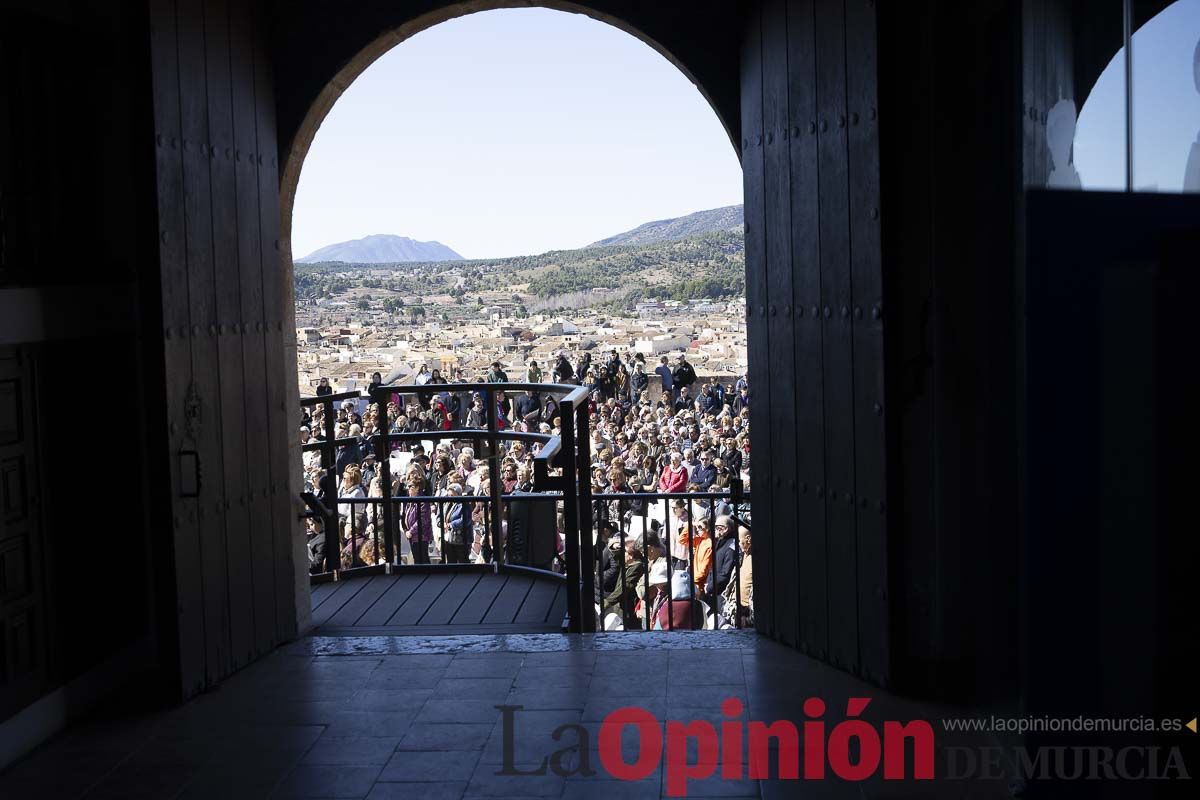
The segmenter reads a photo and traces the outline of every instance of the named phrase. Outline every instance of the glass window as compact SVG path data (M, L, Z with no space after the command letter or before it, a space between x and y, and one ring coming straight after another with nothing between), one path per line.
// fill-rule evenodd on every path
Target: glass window
M1132 28L1133 190L1138 191L1177 192L1200 192L1200 0L1132 0Z
M1025 75L1024 82L1024 152L1026 185L1033 188L1124 190L1127 184L1126 66L1124 53L1126 0L1026 0L1023 10Z

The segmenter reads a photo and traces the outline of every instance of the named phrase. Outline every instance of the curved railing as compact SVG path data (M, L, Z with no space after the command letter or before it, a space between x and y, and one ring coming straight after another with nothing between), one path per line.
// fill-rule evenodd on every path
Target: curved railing
M714 560L718 543L715 527L717 503L727 503L739 524L743 524L747 502L737 483L727 492L591 494L588 390L574 385L513 383L456 383L375 387L366 398L388 428L388 404L396 394L404 398L478 392L483 399L485 428L375 433L368 438L387 497L339 497L337 453L344 446L362 447L362 438L336 439L336 404L364 396L355 391L300 399L303 407L324 405L325 440L303 444L302 450L321 452L320 494L304 493L309 516L321 519L324 530L324 564L313 578L314 583L368 573L455 568L446 562L446 507L462 503L466 509L480 508L484 520L479 559L499 570L535 570L539 577L566 581L569 631L593 631L613 614L613 595L622 623L629 622L630 573L640 573L644 597L650 598L650 564L644 547L639 556L625 552L634 518L609 519L611 504L632 503L640 506L643 531L656 520L668 546L672 540L672 501L685 502L690 520L708 515L709 546ZM392 495L391 453L398 443L448 440L472 442L478 459L489 463L487 494L422 496ZM402 564L397 512L412 503L428 503L438 511L441 564L422 565ZM559 435L502 429L493 392L527 392L555 397L561 422ZM534 446L532 492L505 493L500 467L502 442L526 442ZM692 536L688 538L687 566L690 585L688 610L720 607L716 591L696 582ZM342 520L338 506L351 508L348 528L349 564L343 565ZM358 551L371 541L376 563L364 563ZM615 561L619 571L619 594L609 571ZM557 513L562 513L562 550L558 549ZM674 615L668 612L664 629L675 628ZM738 610L744 605L739 583L736 599ZM643 627L653 627L646 608ZM365 524L355 507L364 505ZM739 610L734 626L744 624ZM704 627L691 618L688 627ZM608 528L610 540L598 534ZM661 502L661 514L651 512Z

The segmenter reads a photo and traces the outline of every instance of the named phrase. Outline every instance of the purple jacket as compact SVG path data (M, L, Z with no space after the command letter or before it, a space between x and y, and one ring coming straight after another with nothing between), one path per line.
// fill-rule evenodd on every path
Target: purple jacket
M426 502L404 503L404 528L406 533L410 535L410 542L431 542L433 538L431 511L430 503Z

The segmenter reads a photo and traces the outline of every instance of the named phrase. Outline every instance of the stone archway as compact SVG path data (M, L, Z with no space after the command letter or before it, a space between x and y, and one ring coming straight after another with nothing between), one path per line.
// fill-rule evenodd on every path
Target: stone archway
M694 84L713 109L740 157L738 142L740 123L737 89L736 52L731 63L734 71L723 80L715 82L691 68L692 54L685 51L694 45L695 30L699 27L694 20L684 20L664 29L654 12L638 8L634 4L607 2L568 2L564 0L462 0L458 2L431 2L424 11L407 6L392 9L390 16L383 17L389 27L380 35L372 24L382 20L378 17L351 24L339 43L348 50L358 44L355 51L342 54L342 63L319 87L311 79L296 88L308 101L293 130L285 130L287 119L280 119L280 167L281 250L290 292L292 270L291 235L292 211L302 166L318 129L340 96L359 75L389 50L415 35L448 20L483 11L535 7L589 16L634 36L668 60ZM289 85L281 79L278 92L281 97L289 96ZM672 34L677 37L685 52L675 49ZM699 70L711 70L710 63L701 63ZM277 75L287 74L283 71L277 63Z

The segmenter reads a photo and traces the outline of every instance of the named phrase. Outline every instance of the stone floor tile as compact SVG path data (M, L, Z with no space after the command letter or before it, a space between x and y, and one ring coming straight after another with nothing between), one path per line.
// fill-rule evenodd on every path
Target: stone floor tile
M291 769L291 765L237 764L227 765L209 764L201 769L198 774L173 800L210 800L217 797L223 800L261 800L268 797Z
M479 750L484 748L494 728L494 723L436 723L414 722L401 740L398 750L403 751Z
M511 749L516 763L535 763L557 751L574 746L578 741L578 732L568 728L557 741L553 733L565 725L578 725L581 720L581 711L573 709L560 709L547 711L535 711L525 710L514 712ZM483 753L483 762L498 764L504 760L504 725L502 720L495 724Z
M401 737L357 737L335 738L323 736L312 746L303 759L303 764L316 765L353 765L373 766L386 764L399 743Z
M467 790L472 795L510 798L516 796L543 797L560 797L564 788L564 779L549 772L544 775L497 775L498 765L480 762L476 768Z
M570 650L566 651L526 653L522 661L524 670L535 668L565 668L573 670L585 670L591 673L596 661L596 652L592 650Z
M505 678L512 680L521 668L521 659L466 658L460 654L446 669L442 678Z
M668 680L665 672L643 671L645 672L632 671L627 674L615 675L594 674L589 686L594 695L606 697L665 697L668 690Z
M562 800L658 800L662 794L660 784L656 775L655 779L643 781L622 781L609 779L600 781L593 781L568 779L565 784Z
M121 766L111 772L82 796L87 800L164 800L177 796L200 772L200 768L195 766Z
M590 668L560 667L542 667L526 665L522 667L513 684L515 689L534 688L538 689L587 687L591 680L592 674Z
M355 693L347 704L346 709L382 712L387 711L419 711L434 694L434 689L361 689Z
M410 689L432 689L442 680L446 667L420 667L420 668L404 670L379 669L372 673L368 679L359 688L368 689L401 690Z
M412 671L416 669L444 669L454 660L455 654L448 652L439 652L435 653L409 653L398 655L383 655L379 669L382 671Z
M358 800L367 796L381 770L379 766L351 766L300 765L294 768L282 781L270 796L274 800L307 800L311 798L343 798Z
M498 704L503 702L513 687L514 679L505 677L473 677L467 678L445 677L433 689L433 696L449 698L488 700Z
M376 783L367 796L367 800L460 800L466 791L468 783L462 782L418 783L382 783Z
M588 721L603 721L611 712L624 707L635 707L645 710L657 719L662 720L666 717L667 703L663 697L653 698L609 696L592 690L582 713L582 719Z
M500 717L501 713L496 707L497 703L483 700L437 698L435 702L427 702L422 708L416 719L417 722L438 722L495 723Z
M533 688L513 689L503 701L507 705L518 705L530 710L571 709L583 710L590 695L586 685L573 688Z
M433 752L398 751L391 757L377 780L383 782L422 782L469 781L479 760L480 753L476 751L447 751Z
M326 727L326 735L332 738L341 738L362 736L389 737L402 737L407 734L416 715L416 710L396 711L380 711L346 710L333 715Z

